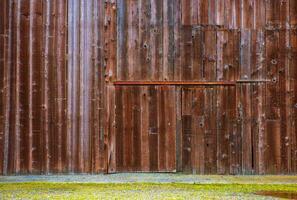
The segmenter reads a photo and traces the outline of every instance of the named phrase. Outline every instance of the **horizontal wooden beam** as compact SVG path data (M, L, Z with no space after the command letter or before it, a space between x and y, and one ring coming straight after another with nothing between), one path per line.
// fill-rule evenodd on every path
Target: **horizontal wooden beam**
M236 85L236 82L234 81L116 81L115 80L114 85L200 85L204 86L211 85Z
M226 86L230 86L238 84L261 83L268 82L271 80L238 80L236 81L116 81L112 83L115 85L123 85L127 86L132 85L130 86L137 85L193 85L191 86L195 85L200 86L198 85L205 86L220 86L218 85Z

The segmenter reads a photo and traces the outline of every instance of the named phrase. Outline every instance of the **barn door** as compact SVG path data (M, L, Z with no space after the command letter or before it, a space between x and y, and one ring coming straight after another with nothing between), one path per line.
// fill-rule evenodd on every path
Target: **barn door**
M236 173L239 169L240 165L241 155L239 150L240 146L237 130L236 121L236 86L222 86L204 87L189 88L183 88L182 91L182 172L205 174L213 174L217 173L221 174Z
M111 146L112 150L110 157L109 173L116 172L171 172L175 171L176 162L175 151L176 147L175 143L176 119L176 103L175 88L172 86L119 86L115 88L115 111L114 115L115 129L114 137L112 137Z

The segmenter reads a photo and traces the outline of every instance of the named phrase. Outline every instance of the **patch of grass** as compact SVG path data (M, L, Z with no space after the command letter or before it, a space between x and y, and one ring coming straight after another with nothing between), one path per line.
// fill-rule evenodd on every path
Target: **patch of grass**
M268 197L257 196L253 194L258 191L297 191L297 184L287 184L283 185L279 184L192 184L172 183L168 184L140 183L115 184L87 183L59 183L37 182L30 182L28 183L0 183L0 199L65 199L69 200L74 199L240 199L256 199L254 198L264 199Z

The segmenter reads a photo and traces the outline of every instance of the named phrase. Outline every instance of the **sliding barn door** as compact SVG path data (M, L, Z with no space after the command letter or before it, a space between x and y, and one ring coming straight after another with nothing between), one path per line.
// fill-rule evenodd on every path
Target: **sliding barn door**
M216 86L212 87L204 87L186 88L182 89L182 172L205 174L220 174L237 173L240 171L241 155L241 135L237 132L236 109L236 90L235 86Z
M175 134L176 130L176 99L174 87L168 86L120 86L115 88L114 95L115 102L114 117L114 131L111 131L111 135L110 147L109 164L108 168L110 173L113 172L171 172L175 171L176 161L176 138Z
M288 155L282 147L281 134L286 134L280 132L280 121L271 114L265 116L265 112L270 113L275 110L276 105L275 97L263 98L266 87L271 87L272 83L267 84L263 83L245 83L232 86L221 86L182 88L182 104L181 113L182 128L181 143L181 170L188 173L207 174L257 174L265 172L274 173L278 173L282 166L282 162L288 159ZM269 120L264 120L266 116Z

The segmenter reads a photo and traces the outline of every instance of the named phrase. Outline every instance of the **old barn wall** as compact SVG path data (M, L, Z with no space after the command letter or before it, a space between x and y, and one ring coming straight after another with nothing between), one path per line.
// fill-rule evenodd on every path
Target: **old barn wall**
M76 172L101 172L105 171L104 134L104 108L103 51L103 39L104 5L103 1L63 0L5 0L0 2L1 38L1 72L0 141L0 170L3 174L20 173Z
M178 171L203 174L291 174L297 171L297 2L293 0L162 0L2 0L0 4L0 174L57 173L91 173L137 171Z

